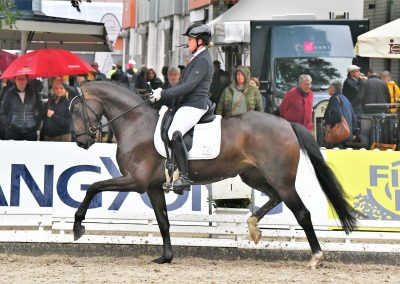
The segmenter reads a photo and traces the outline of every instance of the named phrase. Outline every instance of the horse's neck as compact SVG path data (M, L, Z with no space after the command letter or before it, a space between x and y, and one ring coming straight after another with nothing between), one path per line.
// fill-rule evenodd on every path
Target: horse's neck
M113 120L111 123L114 134L118 141L125 141L124 136L130 136L134 133L140 133L143 135L147 133L152 135L154 131L158 116L156 110L150 107L147 103L142 100L133 98L128 100L121 100L111 101L110 99L106 99L104 103L104 114L108 121ZM143 128L151 130L149 133L143 131ZM131 108L133 109L123 115L123 113L130 109Z

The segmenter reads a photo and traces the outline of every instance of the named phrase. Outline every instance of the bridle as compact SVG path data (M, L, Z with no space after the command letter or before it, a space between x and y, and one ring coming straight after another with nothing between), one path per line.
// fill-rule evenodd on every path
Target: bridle
M103 124L101 121L101 116L88 104L82 92L81 88L76 87L79 95L73 98L70 103L69 109L72 114L73 110L73 106L78 103L82 103L82 113L83 119L85 123L85 128L83 131L72 134L75 138L80 136L86 134L95 139L98 131L105 127L110 125L113 121L121 117L131 111L147 103L148 103L149 99L145 100L137 105L132 107L113 118L107 121L109 122ZM95 116L98 122L95 126L91 120L90 120L88 115L88 111L92 112Z

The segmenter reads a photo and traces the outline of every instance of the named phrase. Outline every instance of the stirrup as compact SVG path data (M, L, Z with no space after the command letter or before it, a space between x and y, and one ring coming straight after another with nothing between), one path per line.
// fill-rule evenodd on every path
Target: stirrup
M177 194L181 195L185 192L183 191L190 191L191 182L188 178L184 180L189 182L189 185L176 184L176 182L180 180L182 177L179 178L179 179L173 182L165 182L162 187L166 193L170 193L168 192L173 191Z

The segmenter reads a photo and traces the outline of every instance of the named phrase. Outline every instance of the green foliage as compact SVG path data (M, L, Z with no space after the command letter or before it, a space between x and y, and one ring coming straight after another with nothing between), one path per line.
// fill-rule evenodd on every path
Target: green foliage
M15 4L14 0L0 0L0 29L2 28L3 22L8 25L12 27L12 28L15 27L15 23L17 19L21 17L21 13L15 11Z
M215 199L213 200L215 208L248 208L251 202L252 201L248 198L239 198L235 199Z
M15 28L15 24L18 19L22 17L21 13L15 10L15 4L14 0L0 0L0 31L2 28L3 23L10 26L11 28ZM81 11L80 6L81 0L71 0L71 5L79 12ZM86 2L90 3L92 1L90 0L86 0Z

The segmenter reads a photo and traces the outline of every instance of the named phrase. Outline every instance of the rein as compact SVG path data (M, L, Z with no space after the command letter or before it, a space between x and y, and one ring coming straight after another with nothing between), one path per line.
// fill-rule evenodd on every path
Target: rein
M139 107L143 106L143 105L148 103L148 99L137 105L132 107L113 118L108 121L107 123L103 124L102 124L101 120L101 116L87 104L83 94L81 88L77 87L77 88L79 95L75 97L71 100L70 106L70 110L72 113L72 107L76 99L80 99L79 100L85 108L84 107L82 113L84 117L84 118L88 123L89 121L89 126L88 128L86 124L85 126L85 130L79 133L75 133L74 136L77 137L86 133L91 136L95 138L97 131L111 124L112 122L128 113ZM96 117L96 118L99 122L97 126L93 126L91 123L87 114L87 109L89 109Z

